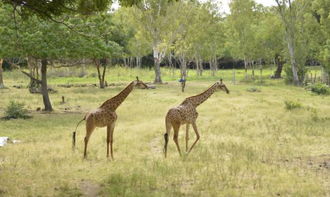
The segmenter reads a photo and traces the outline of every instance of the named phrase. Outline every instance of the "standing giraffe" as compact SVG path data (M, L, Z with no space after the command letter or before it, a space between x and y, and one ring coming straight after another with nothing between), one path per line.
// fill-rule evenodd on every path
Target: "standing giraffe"
M107 157L109 157L109 143L110 145L111 157L113 160L113 134L115 123L117 119L117 115L115 111L131 92L135 87L142 87L147 88L148 86L141 81L136 77L138 79L133 81L123 90L120 93L104 102L100 107L89 112L85 116L77 125L76 129L73 133L73 149L75 146L75 138L77 128L80 123L84 120L86 120L86 135L84 139L85 144L84 151L84 158L88 157L87 156L87 145L90 137L92 133L96 127L103 127L107 126Z
M176 145L178 151L181 157L181 151L178 142L178 133L181 125L186 123L186 151L189 153L198 141L200 137L196 124L196 120L198 116L198 114L196 110L197 106L198 106L208 99L217 89L225 90L228 95L229 91L226 86L222 82L222 78L217 82L205 91L203 93L193 96L187 98L177 107L171 108L168 112L165 119L166 127L166 133L164 134L165 142L164 149L165 159L167 155L167 146L170 133L172 126L174 130L174 135L173 139ZM197 138L188 151L189 129L190 124L192 124L194 130Z

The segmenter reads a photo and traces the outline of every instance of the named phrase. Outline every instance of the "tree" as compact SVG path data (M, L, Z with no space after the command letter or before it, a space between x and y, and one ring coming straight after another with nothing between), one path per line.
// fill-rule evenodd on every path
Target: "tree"
M79 17L70 22L75 24L75 26L81 26L77 30L84 34L73 34L68 42L70 43L74 41L74 45L78 45L76 48L68 47L71 49L69 55L69 56L77 58L88 58L92 59L97 69L100 88L105 88L105 76L107 64L111 63L111 59L117 57L121 56L123 47L118 43L122 42L120 31L118 31L118 27L113 22L111 13L101 13L93 16L91 16L82 21ZM103 71L100 69L103 68Z
M14 21L11 16L10 10L10 6L3 5L0 1L0 88L4 88L5 87L3 77L3 62L5 58L11 58L16 56L17 54L17 50L15 50L16 42L16 33L14 29L15 26Z
M254 43L255 47L254 54L254 60L261 59L270 62L274 62L276 65L276 70L274 73L273 78L281 78L281 75L285 58L284 50L285 48L284 42L282 41L284 37L284 31L282 23L276 14L275 10L272 8L269 9L265 8L261 8L264 9L259 12L258 23L254 25L255 32L254 36L255 38Z
M324 82L326 82L329 86L330 84L330 16L329 18L330 12L330 2L325 0L313 0L312 3L311 9L311 13L313 17L316 21L318 25L318 27L316 28L312 28L315 30L313 31L314 35L314 39L316 43L316 57L320 60L323 70L323 74Z
M114 23L117 28L119 37L118 41L123 48L123 59L125 66L129 63L130 67L133 63L133 57L136 61L136 66L140 68L141 66L141 61L142 57L148 55L152 51L150 42L147 37L143 33L143 31L139 30L136 26L135 20L132 14L132 8L122 7L114 13L113 20Z
M198 11L196 3L188 2L176 2L171 5L168 9L167 17L170 22L167 26L170 31L165 39L169 42L165 43L168 45L167 49L168 54L170 54L171 58L173 54L180 62L180 79L187 79L187 63L190 57L189 53L191 52L191 46L189 42L191 34L192 27L196 22L197 17L195 15Z
M87 15L91 14L95 12L106 11L108 10L109 6L113 1L111 0L1 0L0 2L11 5L21 16L26 17L33 16L35 15L45 19L49 19L55 21L59 21L55 18L64 14L71 14L78 13ZM131 6L140 2L139 0L121 0L119 1L122 6Z
M160 64L164 58L167 50L167 44L164 44L164 39L170 32L167 28L166 24L171 21L167 21L166 15L168 10L168 6L173 3L171 1L163 0L148 0L142 2L136 6L133 11L135 20L136 28L144 34L148 39L151 44L151 47L153 51L154 65L155 76L154 83L162 83L161 75Z
M274 0L277 4L277 10L281 18L283 25L285 29L285 37L287 44L291 65L291 69L294 85L301 85L304 79L305 70L304 66L305 62L304 61L306 56L303 50L306 48L300 44L305 44L302 42L298 42L299 38L302 36L298 34L301 32L302 26L299 24L303 18L304 11L306 4L304 1L296 1L293 3L289 0ZM298 59L298 54L300 56Z
M231 15L228 17L228 21L230 28L229 38L232 40L228 43L231 45L232 55L237 58L244 59L245 73L245 77L247 80L247 71L248 65L252 60L253 48L254 48L253 44L254 40L254 32L253 25L256 19L254 9L256 3L252 0L233 0L230 4Z
M18 31L21 52L20 55L22 57L33 57L37 59L41 60L41 80L32 77L32 79L41 85L41 93L43 98L44 108L45 111L53 111L48 92L47 75L47 69L50 59L55 59L61 56L65 57L67 54L66 47L69 46L68 43L69 33L66 27L57 23L55 23L44 21L40 21L35 17L30 17L30 19L22 21L19 26Z
M2 67L3 63L3 59L0 59L0 89L5 88L3 80L3 68Z

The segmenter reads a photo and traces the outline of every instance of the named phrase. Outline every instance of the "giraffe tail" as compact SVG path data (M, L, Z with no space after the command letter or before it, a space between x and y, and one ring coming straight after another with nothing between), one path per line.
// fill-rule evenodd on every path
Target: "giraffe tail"
M72 149L74 150L76 142L76 132L78 127L80 123L86 119L86 115L82 120L79 121L77 125L75 130L72 135Z
M169 136L171 128L171 124L167 118L166 119L166 133L164 135L165 144L164 145L164 149L165 159L167 156L167 147L169 139Z

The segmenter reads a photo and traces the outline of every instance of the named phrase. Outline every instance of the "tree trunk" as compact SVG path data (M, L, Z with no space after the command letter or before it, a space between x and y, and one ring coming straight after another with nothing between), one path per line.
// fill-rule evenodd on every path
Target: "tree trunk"
M94 59L94 62L96 66L98 74L99 84L101 89L105 88L105 76L106 66L106 62L103 61L107 61L105 59L97 60L99 59ZM101 65L103 66L103 70L102 75L100 70Z
M290 36L286 39L288 39L288 47L290 58L292 71L293 77L293 81L294 85L298 85L300 84L298 74L296 59L295 55L294 40L292 39L295 39L290 37L292 36Z
M199 71L199 60L200 59L196 58L196 74L198 77L200 72Z
M260 81L262 84L263 78L262 80L263 74L263 68L262 61L263 60L259 59L260 73Z
M233 68L233 83L235 86L236 82L236 71L234 67Z
M30 75L36 79L39 79L38 66L38 59L32 57L28 57L27 59L28 65L30 71ZM35 80L31 78L30 77L30 82L28 86L29 88L29 92L32 93L40 93L40 83L39 83Z
M217 69L218 71L217 58L215 57L211 59L212 65L212 76L215 76Z
M245 79L247 80L248 79L248 75L247 70L248 63L246 59L247 58L244 58L244 62L245 74Z
M202 76L203 68L203 64L201 63L203 63L201 59L197 58L196 61L196 68L197 76Z
M153 50L154 64L155 64L154 68L155 74L155 78L154 83L162 83L161 75L160 64L162 59L162 55L159 51L155 45L153 48Z
M298 75L298 70L296 58L295 49L295 36L296 32L297 32L295 28L297 15L296 14L292 8L292 5L290 0L288 2L288 10L286 10L286 1L283 1L275 0L276 4L277 3L278 7L279 15L280 13L285 29L285 35L287 43L290 59L294 85L300 85L300 83Z
M137 68L141 68L140 62L140 58L138 57L136 57L136 66Z
M47 65L48 63L46 59L42 59L41 64L41 92L43 97L44 109L46 111L53 111L53 109L49 98L47 82Z
M212 57L209 61L209 63L211 71L211 76L215 76L215 63Z
M184 56L181 56L180 59L180 67L181 79L186 79L187 73L187 65L186 60Z
M5 88L3 80L3 66L2 68L3 59L0 59L0 89L3 88Z
M133 68L134 66L134 64L133 57L129 57L129 67Z
M276 53L275 58L274 60L277 67L277 68L274 74L274 78L279 79L277 78L281 78L281 74L283 67L283 63L284 63L281 59L281 57L278 53L277 55Z
M249 63L250 63L252 70L252 79L255 79L255 74L254 61L250 61Z
M102 79L103 89L105 86L105 80L106 66L106 62L104 63L102 63L103 68Z
M127 65L126 58L123 58L123 62L125 67L127 67Z

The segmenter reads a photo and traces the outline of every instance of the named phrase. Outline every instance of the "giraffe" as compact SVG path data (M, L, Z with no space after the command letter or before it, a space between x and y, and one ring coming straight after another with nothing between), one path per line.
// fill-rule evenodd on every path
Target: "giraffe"
M73 133L73 148L75 147L76 131L79 124L84 120L86 120L86 135L84 139L85 146L84 147L84 158L88 157L87 156L87 145L90 137L92 133L96 127L107 127L107 157L109 157L109 144L110 148L111 157L113 160L113 134L117 117L116 110L127 97L135 87L143 87L147 88L148 86L141 81L136 76L137 80L132 81L125 89L123 89L120 93L104 102L100 107L89 112L88 112L80 122L78 122L76 129Z
M225 91L228 95L229 91L224 83L223 84L221 79L205 91L200 94L186 98L179 106L170 109L167 114L165 119L166 131L164 135L165 141L164 149L165 159L167 156L167 146L170 133L173 126L174 132L173 139L176 145L178 151L181 157L181 152L180 147L178 143L178 136L179 130L181 125L186 124L186 152L190 153L192 149L198 141L200 137L196 124L196 120L198 115L196 108L205 101L218 89ZM196 139L188 151L189 129L190 124L192 125L194 130L196 134Z

